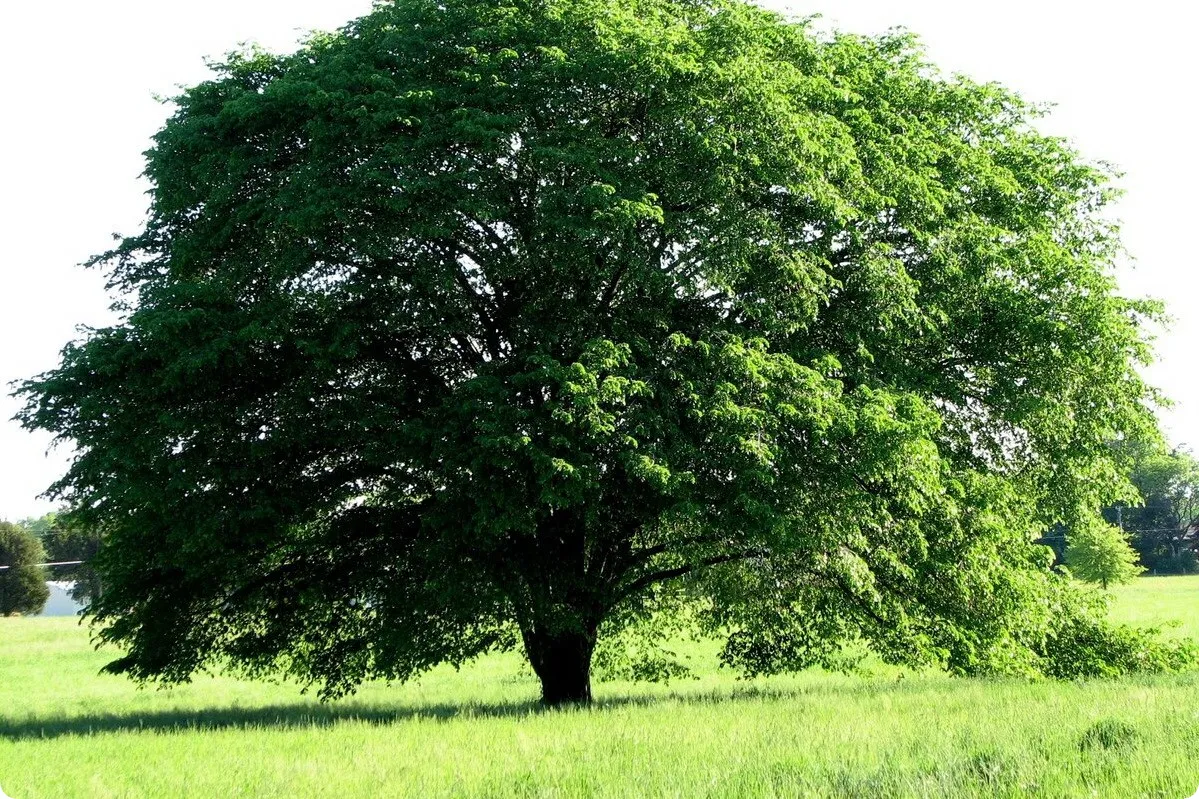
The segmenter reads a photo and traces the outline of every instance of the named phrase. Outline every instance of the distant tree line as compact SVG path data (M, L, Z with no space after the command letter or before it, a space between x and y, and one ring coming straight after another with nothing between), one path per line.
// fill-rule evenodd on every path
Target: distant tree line
M101 581L89 562L99 552L101 537L97 531L84 529L69 522L67 515L51 512L38 517L29 517L16 522L0 521L0 566L8 568L0 568L0 616L18 614L35 614L41 612L50 596L47 580L71 582L70 594L75 601L87 605L101 594ZM79 564L47 568L41 564L83 561Z
M1067 567L1076 578L1102 585L1125 582L1142 573L1163 575L1199 573L1199 462L1185 447L1168 450L1154 444L1121 442L1113 445L1139 497L1139 501L1121 501L1102 508L1102 522L1072 527L1060 523L1050 529L1039 542L1053 548L1057 565Z
M71 597L82 604L88 604L100 595L101 587L100 579L88 562L99 552L101 537L98 531L85 529L70 522L68 515L52 512L42 516L22 519L17 524L34 535L44 549L44 559L49 562L59 563L75 561L82 561L81 565L56 566L49 570L48 579L73 583Z
M1181 448L1166 452L1145 447L1132 449L1130 479L1142 497L1140 505L1121 503L1104 508L1103 515L1107 521L1125 531L1143 566L1152 574L1199 574L1199 463L1191 453Z
M0 600L0 616L19 614L36 614L42 611L50 595L47 581L71 582L70 594L74 600L86 605L99 596L102 583L89 562L99 551L101 538L98 532L84 529L69 522L67 515L51 512L38 517L28 517L17 522L0 521L0 568ZM45 567L46 563L69 563L81 560L79 564Z

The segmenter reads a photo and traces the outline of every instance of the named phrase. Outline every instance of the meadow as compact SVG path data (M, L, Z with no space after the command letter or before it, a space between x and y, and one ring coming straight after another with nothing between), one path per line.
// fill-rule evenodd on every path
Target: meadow
M597 702L591 709L543 712L536 706L537 683L515 654L490 656L458 672L442 668L407 686L372 684L348 699L322 705L293 685L250 683L215 675L172 690L139 689L124 679L96 673L115 653L91 649L87 631L70 619L0 618L0 785L16 799L150 797L718 797L1145 797L1183 799L1199 786L1199 675L1069 683L960 679L870 665L857 675L819 672L747 681L717 667L709 649L692 647L700 678L659 685L607 682L596 685ZM1114 615L1137 623L1172 624L1171 633L1199 636L1199 578L1144 578L1112 592Z

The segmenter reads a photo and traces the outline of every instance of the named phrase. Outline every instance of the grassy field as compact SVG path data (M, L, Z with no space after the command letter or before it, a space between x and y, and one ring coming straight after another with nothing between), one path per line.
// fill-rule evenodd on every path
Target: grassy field
M1111 612L1114 619L1128 623L1161 627L1166 634L1184 636L1199 640L1199 576L1181 577L1144 577L1126 585L1113 587L1108 593L1112 596Z
M89 797L577 797L1081 797L1189 797L1199 783L1199 675L1114 682L1067 683L966 680L881 669L855 677L820 673L745 682L712 666L699 679L662 686L602 683L591 710L544 713L535 707L536 684L516 656L493 656L460 672L440 671L405 686L370 685L348 700L322 706L291 687L208 677L173 691L139 690L120 678L96 675L112 652L92 652L85 632L69 619L0 619L0 786L17 799ZM1114 592L1114 613L1145 624L1177 621L1176 633L1199 635L1199 578L1152 578Z

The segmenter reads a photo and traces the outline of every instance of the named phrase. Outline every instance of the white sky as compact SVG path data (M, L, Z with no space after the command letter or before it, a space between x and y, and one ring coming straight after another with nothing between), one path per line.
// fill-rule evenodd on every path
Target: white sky
M25 2L0 3L0 28L6 35L0 58L0 395L7 383L49 369L79 324L103 325L109 318L102 276L75 265L110 245L112 232L132 233L139 227L147 204L141 154L170 111L152 98L206 78L203 57L220 55L248 40L275 50L290 48L305 30L334 28L371 8L369 0L215 0L189 4L152 0ZM1031 100L1056 102L1058 108L1042 129L1071 139L1087 157L1113 162L1122 169L1124 242L1138 263L1119 274L1124 293L1164 298L1176 323L1158 341L1159 361L1147 375L1177 403L1162 419L1173 443L1199 443L1199 378L1194 374L1191 347L1199 343L1199 283L1193 275L1192 198L1199 183L1199 155L1191 141L1194 88L1193 34L1199 13L1191 4L1149 0L1133 4L1017 0L985 4L928 0L813 0L769 3L802 15L821 13L828 23L849 31L874 33L904 25L923 37L931 60L946 70L1006 84ZM4 395L0 399L0 519L41 514L53 505L36 497L65 469L68 452L62 448L47 453L48 437L26 433L10 420L19 404Z

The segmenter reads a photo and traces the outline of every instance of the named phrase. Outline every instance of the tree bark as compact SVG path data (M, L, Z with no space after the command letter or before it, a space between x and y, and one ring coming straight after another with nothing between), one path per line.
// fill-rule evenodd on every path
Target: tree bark
M548 707L557 707L565 705L585 705L591 702L590 666L596 640L595 628L589 625L586 629L568 630L557 630L552 632L524 631L523 637L529 661L542 686L542 703Z

